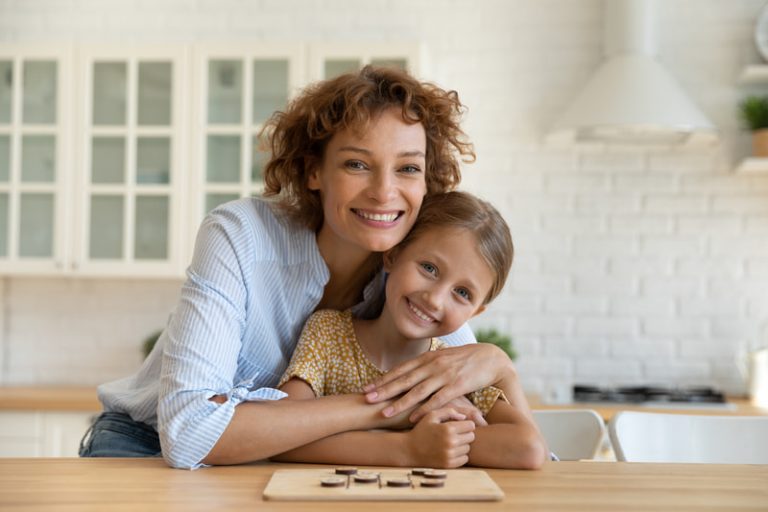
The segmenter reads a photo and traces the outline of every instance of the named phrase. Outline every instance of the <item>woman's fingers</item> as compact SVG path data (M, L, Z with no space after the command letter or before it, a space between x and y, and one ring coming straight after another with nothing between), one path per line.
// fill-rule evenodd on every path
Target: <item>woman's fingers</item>
M428 352L411 360L404 362L392 369L382 376L364 387L368 401L374 403L390 399L410 390L426 378L430 376L430 370L426 366L433 358L434 352Z

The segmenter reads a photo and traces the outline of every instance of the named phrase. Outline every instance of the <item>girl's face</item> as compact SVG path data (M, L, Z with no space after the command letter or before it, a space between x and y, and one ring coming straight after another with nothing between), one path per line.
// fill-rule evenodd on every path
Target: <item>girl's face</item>
M370 123L367 131L359 136L349 130L343 130L334 135L327 145L322 163L309 175L308 189L319 191L323 207L324 220L317 238L321 247L332 247L336 250L382 252L391 248L403 239L414 223L427 189L425 175L426 137L422 124L406 124L399 109L392 108L384 111Z
M400 334L409 339L421 339L446 335L455 331L471 318L485 309L484 301L492 287L495 275L478 251L476 237L468 229L449 227L439 227L425 232L404 248L386 254L384 260L385 268L389 273L386 288L385 314L389 315Z

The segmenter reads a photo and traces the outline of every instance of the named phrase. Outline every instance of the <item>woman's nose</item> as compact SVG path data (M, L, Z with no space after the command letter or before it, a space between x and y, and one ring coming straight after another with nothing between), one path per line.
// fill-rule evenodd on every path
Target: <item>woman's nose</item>
M391 173L381 171L373 173L372 179L368 188L370 197L383 204L392 200L396 195L396 189L394 181L394 178Z

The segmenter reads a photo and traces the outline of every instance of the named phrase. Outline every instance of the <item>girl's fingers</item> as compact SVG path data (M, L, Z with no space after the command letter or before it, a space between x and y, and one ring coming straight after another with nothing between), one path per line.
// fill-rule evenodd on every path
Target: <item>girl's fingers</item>
M453 385L449 384L442 387L439 386L431 390L431 392L425 395L424 398L430 396L430 398L413 412L409 419L412 423L416 423L423 416L433 410L441 408L454 397L460 394L455 390ZM394 402L391 407L397 411L408 410L399 403L409 397L407 394ZM416 401L411 405L414 406L420 401Z
M425 420L434 423L444 423L449 421L462 422L466 419L465 415L460 413L452 408L443 408L431 412L425 418Z

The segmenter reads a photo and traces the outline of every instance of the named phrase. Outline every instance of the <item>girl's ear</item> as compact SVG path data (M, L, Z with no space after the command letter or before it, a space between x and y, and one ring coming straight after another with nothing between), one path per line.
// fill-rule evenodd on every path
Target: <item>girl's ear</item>
M480 305L477 309L473 314L472 317L476 316L480 314L486 310L486 305Z

